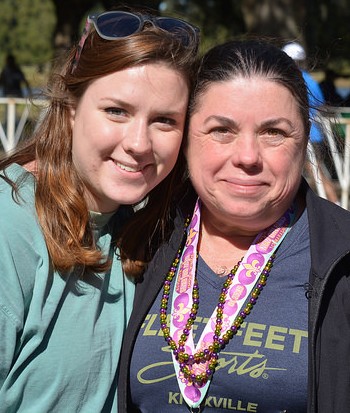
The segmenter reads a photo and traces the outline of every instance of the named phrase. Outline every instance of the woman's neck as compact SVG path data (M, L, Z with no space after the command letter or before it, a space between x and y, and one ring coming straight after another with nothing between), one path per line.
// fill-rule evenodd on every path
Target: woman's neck
M205 212L201 217L200 240L199 238L198 252L209 267L215 272L221 272L226 268L228 272L245 254L254 240L258 232L254 233L246 233L238 229L226 227L212 220L211 221Z
M229 271L243 257L259 233L274 223L262 224L254 229L247 230L247 228L229 225L218 217L211 214L209 210L202 206L201 213L201 220L200 235L198 247L198 252L209 267L215 272L222 272L225 267ZM305 202L298 196L295 203L296 207L296 212L295 221L299 218L305 207Z

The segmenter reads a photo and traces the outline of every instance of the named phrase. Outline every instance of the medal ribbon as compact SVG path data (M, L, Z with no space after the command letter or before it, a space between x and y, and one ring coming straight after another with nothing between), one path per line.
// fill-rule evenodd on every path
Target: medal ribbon
M228 290L227 296L223 311L223 320L221 336L228 331L233 323L256 284L261 273L269 260L291 228L294 218L294 211L290 209L271 226L259 233L246 253L240 264L232 283ZM188 319L193 303L192 294L195 277L200 223L200 199L196 203L192 219L187 229L187 240L181 256L175 280L175 286L173 294L170 321L170 333L174 340L178 342ZM173 352L172 357L178 383L181 392L188 406L194 409L201 405L210 384L210 380L201 387L185 378L180 370L178 362ZM194 345L192 329L189 334L186 343L186 353L192 355L209 347L212 342L216 323L216 313L216 307L204 329L196 346ZM200 374L206 371L208 363L193 364L194 374Z

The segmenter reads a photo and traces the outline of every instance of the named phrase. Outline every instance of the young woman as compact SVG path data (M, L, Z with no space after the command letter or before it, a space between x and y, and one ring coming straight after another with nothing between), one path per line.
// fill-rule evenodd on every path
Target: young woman
M179 19L127 11L112 11L89 17L80 44L72 49L61 71L52 75L49 85L49 103L44 116L31 139L0 163L0 332L0 412L116 412L116 389L119 354L123 335L132 307L134 292L133 278L125 278L116 245L117 235L126 219L132 212L132 206L147 199L152 212L141 229L145 239L162 230L162 222L167 212L167 195L181 172L181 157L177 160L184 132L189 94L196 65L196 54L198 47L198 29Z

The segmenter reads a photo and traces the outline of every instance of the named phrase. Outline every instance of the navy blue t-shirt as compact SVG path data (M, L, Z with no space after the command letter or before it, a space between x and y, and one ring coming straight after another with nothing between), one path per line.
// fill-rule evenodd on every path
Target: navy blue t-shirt
M251 313L245 320L238 333L220 353L218 364L201 411L223 413L232 412L277 413L284 412L305 413L307 409L307 319L308 315L307 286L310 268L309 237L307 215L305 210L279 248L268 281ZM141 328L136 342L131 364L130 378L132 402L144 413L184 412L188 411L178 386L174 371L170 349L164 340L159 321L160 294L155 301ZM219 295L224 280L211 270L199 256L197 272L199 287L200 301L198 314L193 328L195 345L218 302Z

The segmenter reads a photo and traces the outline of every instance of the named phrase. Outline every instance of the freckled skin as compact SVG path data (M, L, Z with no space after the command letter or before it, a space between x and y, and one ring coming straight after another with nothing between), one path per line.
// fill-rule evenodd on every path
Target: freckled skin
M86 187L86 197L90 211L109 212L116 210L121 204L134 204L141 200L159 183L167 176L175 164L181 144L188 101L188 88L185 78L179 73L165 64L156 63L126 69L98 79L90 85L72 114L73 137L72 148L73 161Z

